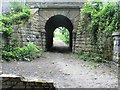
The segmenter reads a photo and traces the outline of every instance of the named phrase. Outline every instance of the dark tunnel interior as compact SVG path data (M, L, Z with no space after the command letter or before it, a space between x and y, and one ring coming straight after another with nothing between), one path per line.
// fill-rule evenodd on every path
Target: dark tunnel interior
M70 38L69 43L69 50L72 51L72 34L73 26L71 22L66 16L60 15L56 15L52 17L46 22L45 28L46 32L46 49L47 51L51 51L53 46L53 36L55 35L53 35L56 28L60 27L64 27L68 29L70 37L69 35Z

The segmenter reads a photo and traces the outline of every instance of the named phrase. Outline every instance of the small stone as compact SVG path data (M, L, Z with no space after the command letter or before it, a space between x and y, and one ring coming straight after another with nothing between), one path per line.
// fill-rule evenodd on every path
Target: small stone
M37 72L34 73L37 74Z
M59 70L60 73L62 70Z
M66 75L70 75L70 73L63 73Z
M105 73L105 71L101 72L104 73Z
M97 78L93 78L96 80L97 80Z

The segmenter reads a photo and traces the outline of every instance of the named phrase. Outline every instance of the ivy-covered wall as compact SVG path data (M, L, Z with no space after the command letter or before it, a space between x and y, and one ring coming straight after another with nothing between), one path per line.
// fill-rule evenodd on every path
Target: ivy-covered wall
M30 36L33 35L35 35L31 32L31 28L30 21L29 21L31 16L30 12L30 8L28 6L24 7L23 7L17 2L13 2L13 4L11 4L10 12L4 14L0 16L1 17L0 20L1 21L0 24L0 32L2 36L1 39L2 37L2 60L0 61L8 61L21 60L30 61L34 59L35 58L40 56L39 54L41 50L41 48L36 45L35 46L34 40L29 39Z
M77 40L76 39L76 43L80 43L79 44L75 44L80 48L77 51L77 52L86 54L87 51L88 56L93 57L95 56L96 59L96 57L101 60L97 60L99 61L103 61L108 62L113 60L113 40L112 33L115 31L119 31L120 29L120 25L119 20L120 22L119 14L120 16L120 11L119 4L117 3L112 3L114 2L103 4L105 3L99 2L87 2L83 8L81 9L80 22L79 27L77 33L77 38L81 38ZM94 61L94 58L90 59L92 60L93 59Z

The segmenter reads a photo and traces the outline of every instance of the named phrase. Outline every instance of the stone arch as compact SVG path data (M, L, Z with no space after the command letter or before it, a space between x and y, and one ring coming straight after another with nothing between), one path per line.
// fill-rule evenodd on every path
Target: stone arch
M69 19L72 24L73 28L71 32L71 36L72 34L70 42L71 40L72 42L70 47L72 52L76 52L75 51L77 47L76 45L75 47L76 42L77 38L76 40L76 35L79 23L80 15L80 9L78 8L56 8L52 7L54 8L39 8L37 12L39 16L37 20L38 23L39 21L39 28L34 28L37 29L38 29L39 32L41 36L41 44L45 51L46 51L47 47L46 49L47 45L46 47L47 43L46 45L47 41L45 40L47 40L45 36L47 35L45 28L46 24L50 18L55 16L58 15L62 15ZM36 17L35 18L36 20ZM36 24L35 25L36 27ZM52 47L52 44L51 45Z
M45 28L44 28L47 21L52 17L56 15L62 15L68 17L66 18L70 18L68 19L72 22L73 26L73 30L75 30L72 32L76 32L76 31L78 27L79 22L80 12L79 8L71 9L72 8L67 9L69 8L58 8L60 9L53 8L49 8L51 9L48 8L46 9L40 9L38 10L39 18L39 22L40 30L43 32L45 32Z
M70 36L70 38L69 42L70 40L69 47L72 52L72 37L73 25L70 19L67 17L63 15L55 15L51 17L50 17L45 24L46 38L46 49L48 52L53 45L53 32L54 32L56 28L60 27L64 27L67 28L70 34L69 38Z

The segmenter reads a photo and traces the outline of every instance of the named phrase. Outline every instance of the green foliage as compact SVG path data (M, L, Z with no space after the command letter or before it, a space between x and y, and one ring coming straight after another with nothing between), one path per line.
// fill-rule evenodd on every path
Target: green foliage
M10 6L12 14L13 13L15 13L22 12L24 8L23 7L22 5L17 2L11 2L11 6Z
M2 59L6 61L9 61L13 59L14 55L12 52L10 52L2 50Z
M11 12L7 13L9 14L3 15L2 14L0 21L1 21L0 24L0 31L8 35L9 36L11 36L14 30L13 31L13 27L15 24L19 25L17 24L21 24L28 20L30 17L30 8L28 6L24 7L20 4L17 2L12 2L11 8Z
M67 44L69 44L69 36L63 35L64 36L60 37L61 40Z
M70 35L68 30L66 29L64 29L64 37L63 41L67 44L69 44L69 37Z
M29 14L24 12L19 12L21 13L13 14L13 16L11 18L13 19L11 20L17 24L18 22L19 24L23 21L27 21L29 19L30 15ZM20 21L21 21L21 22L20 23Z
M3 27L3 29L1 31L9 36L12 35L13 31L13 30L12 26L8 27Z
M76 53L77 55L81 60L88 61L101 62L107 62L104 60L105 59L100 56L92 53L88 53L78 52Z
M6 46L2 52L2 59L5 61L18 60L16 61L21 60L26 61L30 61L37 57L37 53L41 52L40 51L38 47L34 44L30 42L27 46L21 47L17 47L15 48L14 46L14 48L10 50L10 46Z
M69 44L69 31L64 27L60 27L58 28L60 33L54 33L55 37L59 37L61 40L67 44Z
M1 19L0 26L0 31L4 34L5 34L9 37L11 37L14 31L13 27L17 24L18 25L22 24L27 21L30 17L30 8L28 6L24 7L20 4L17 2L12 2L11 8L11 12L10 12L7 14L0 16L1 17L0 21ZM11 61L15 60L19 61L17 60L29 61L34 60L32 59L36 58L37 54L38 53L40 52L39 48L34 44L30 42L27 46L20 47L18 43L17 39L9 38L11 42L9 43L8 44L8 45L3 46L2 55L2 59L5 61Z
M91 28L88 30L95 31L95 29L97 33L98 30L103 31L103 33L107 33L115 31L119 31L120 29L120 21L119 23L120 18L119 17L120 13L120 9L117 3L111 3L113 2L106 4L101 3L103 2L88 2L88 4L87 2L85 6L82 10L82 14L83 12L84 16L87 16L87 18L91 18L91 23L89 27Z
M4 23L5 26L11 25L12 23L12 21L9 17L3 16L1 20L1 23Z
M116 31L120 31L120 7L119 3L112 2L108 3L96 2L92 1L94 2L87 2L85 6L83 7L81 11L82 13L81 20L82 24L81 31L85 31L89 33L89 36L92 47L92 51L91 54L97 53L96 54L96 56L100 56L101 57L105 60L111 60L112 58L112 52L111 52L113 47L112 34L112 32ZM98 59L98 58L99 57L95 58Z

